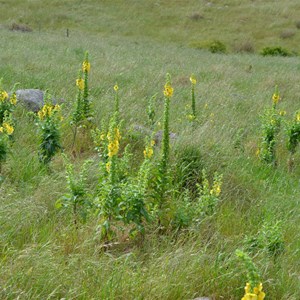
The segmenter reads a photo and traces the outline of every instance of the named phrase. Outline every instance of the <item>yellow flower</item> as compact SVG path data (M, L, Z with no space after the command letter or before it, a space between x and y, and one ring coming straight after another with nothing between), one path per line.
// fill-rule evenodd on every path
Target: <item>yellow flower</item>
M15 93L13 93L10 99L10 103L13 105L16 105L17 101L17 98Z
M88 61L84 61L82 65L82 71L85 72L89 72L90 70L90 63Z
M154 146L155 145L155 141L153 139L151 142L151 146Z
M4 129L3 127L0 127L0 133L3 133Z
M110 161L106 163L106 170L109 174L111 166L111 162Z
M264 300L265 296L265 293L261 291L262 292L259 292L257 299L258 300Z
M173 93L173 89L171 85L168 83L166 85L165 83L164 90L164 95L169 98L172 97Z
M190 82L194 85L195 85L197 81L196 80L193 75L190 77Z
M114 89L116 92L117 92L119 88L117 84L115 84Z
M257 295L252 293L246 293L242 299L247 300L257 300Z
M101 141L105 140L105 133L102 133L100 136L100 140L103 140Z
M300 113L299 111L296 115L296 119L299 123L300 121Z
M108 156L111 157L115 156L118 152L119 148L119 142L117 140L110 142L108 145Z
M143 151L144 157L150 159L152 157L153 153L153 148L151 147L145 147L147 148Z
M187 116L189 121L193 121L195 118L195 116L191 114L190 114Z
M77 79L76 82L76 86L81 90L85 89L84 88L84 80L80 78L81 79Z
M278 93L274 93L272 97L273 103L276 104L277 104L280 99L280 97Z
M286 115L286 111L282 110L284 111L280 111L279 114L281 116L285 116Z
M4 122L3 125L4 130L5 130L8 135L12 135L14 131L14 127L8 123L6 122Z
M8 97L8 93L6 91L2 91L0 94L1 95L0 100L3 101L7 99Z
M251 289L251 287L250 283L246 283L246 285L244 289L245 289L245 293L248 294L246 293L250 293Z

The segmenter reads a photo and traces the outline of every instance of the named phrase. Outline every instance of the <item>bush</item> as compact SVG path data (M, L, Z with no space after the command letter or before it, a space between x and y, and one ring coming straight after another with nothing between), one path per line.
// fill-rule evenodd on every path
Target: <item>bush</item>
M288 50L281 47L266 47L262 49L261 54L261 55L266 56L284 56L282 57L292 56L292 52L291 54Z
M297 29L300 29L300 21L297 21L296 24L295 24Z
M215 40L211 41L196 41L191 43L190 46L197 49L204 49L208 50L212 53L226 53L226 45L220 41L218 40Z

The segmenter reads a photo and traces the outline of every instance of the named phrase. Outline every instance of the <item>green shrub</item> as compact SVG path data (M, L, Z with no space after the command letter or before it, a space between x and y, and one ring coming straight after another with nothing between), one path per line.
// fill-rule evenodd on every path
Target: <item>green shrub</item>
M204 49L208 50L212 53L226 53L226 45L220 41L218 40L214 40L212 41L195 41L190 44L191 47L193 48L200 49Z
M266 47L262 49L261 54L261 55L266 56L281 56L285 57L292 56L292 53L287 50L287 49L280 47Z

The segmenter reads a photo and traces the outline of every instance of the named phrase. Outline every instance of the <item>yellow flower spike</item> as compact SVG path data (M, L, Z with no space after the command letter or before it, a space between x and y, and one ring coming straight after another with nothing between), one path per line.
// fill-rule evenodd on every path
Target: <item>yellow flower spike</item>
M258 300L257 297L257 295L253 293L246 293L244 297L245 300Z
M248 294L246 293L250 293L251 289L251 287L250 283L246 283L246 285L244 289L245 289L245 293Z
M144 157L145 158L146 158L150 159L153 155L153 148L151 147L145 147L147 148L143 151Z
M80 79L76 79L76 85L80 90L84 90L84 81L81 77Z
M258 300L264 300L265 296L266 296L264 292L260 291L262 292L259 292L257 299Z
M117 92L119 88L117 84L114 85L114 90Z
M15 93L14 92L10 98L10 102L12 105L16 105L17 103L17 98Z
M196 80L194 76L192 75L190 78L190 82L194 85L195 85L197 81Z
M276 104L279 102L280 98L279 94L278 93L274 93L272 97L273 103Z
M8 135L12 135L14 131L14 127L8 123L6 122L4 122L3 125L4 130L5 130Z
M171 98L173 94L174 89L172 87L168 82L166 85L165 83L164 90L164 95L169 98Z
M4 128L2 127L0 127L0 133L3 133L4 132Z
M90 67L91 67L89 62L88 61L84 61L82 64L82 71L85 72L90 72Z
M5 100L9 97L7 92L5 90L4 92L3 90L2 95L3 100Z

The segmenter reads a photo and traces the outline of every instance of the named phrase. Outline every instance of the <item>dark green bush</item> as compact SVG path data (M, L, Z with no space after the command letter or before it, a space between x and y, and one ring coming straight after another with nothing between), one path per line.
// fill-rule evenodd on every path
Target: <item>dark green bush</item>
M284 56L282 57L292 56L292 53L287 50L287 49L280 47L266 47L262 49L261 54L261 55L266 56Z

